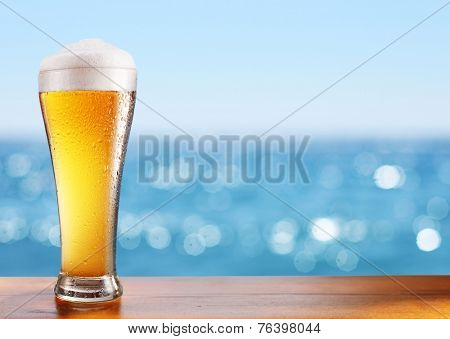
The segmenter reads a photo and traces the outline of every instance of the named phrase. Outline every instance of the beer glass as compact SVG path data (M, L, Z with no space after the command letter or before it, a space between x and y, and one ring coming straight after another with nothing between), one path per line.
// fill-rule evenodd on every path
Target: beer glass
M115 268L115 254L118 208L122 170L135 105L136 71L134 61L128 53L100 40L92 39L69 45L59 53L45 58L41 64L39 75L39 95L52 161L56 184L61 238L61 269L55 288L55 293L58 298L74 302L93 302L108 301L121 296L122 290Z

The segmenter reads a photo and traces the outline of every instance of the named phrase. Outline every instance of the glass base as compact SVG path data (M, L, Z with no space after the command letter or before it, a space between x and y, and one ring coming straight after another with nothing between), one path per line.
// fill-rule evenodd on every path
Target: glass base
M120 297L122 294L122 287L116 274L111 274L98 277L85 277L69 276L63 273L60 273L54 291L57 297L65 301L83 303L92 303L110 301Z

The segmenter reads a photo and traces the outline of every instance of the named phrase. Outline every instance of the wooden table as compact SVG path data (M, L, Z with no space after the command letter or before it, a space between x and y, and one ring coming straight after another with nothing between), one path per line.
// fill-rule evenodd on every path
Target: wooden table
M19 318L437 318L450 317L450 276L396 276L394 281L386 277L123 277L124 294L121 300L93 306L83 306L61 302L55 299L52 290L56 278L50 277L20 278L0 278L0 317Z

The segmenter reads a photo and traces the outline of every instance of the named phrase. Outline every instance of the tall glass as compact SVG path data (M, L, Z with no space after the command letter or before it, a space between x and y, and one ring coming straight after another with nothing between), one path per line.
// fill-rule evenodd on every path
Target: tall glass
M39 76L40 91L39 96L51 154L56 183L61 236L61 269L55 289L55 293L58 298L75 302L97 302L115 299L122 294L122 288L116 274L115 261L116 232L121 178L124 160L135 104L136 70L132 68L114 67L95 68L91 67L75 68L69 63L69 69L41 69Z

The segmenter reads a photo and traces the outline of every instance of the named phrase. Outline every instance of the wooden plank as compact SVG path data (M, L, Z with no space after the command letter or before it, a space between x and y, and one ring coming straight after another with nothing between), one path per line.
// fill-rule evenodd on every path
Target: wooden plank
M392 279L387 277L372 276L368 277L125 277L121 279L124 286L124 295L119 301L87 306L62 302L54 298L53 291L54 278L43 277L35 278L0 278L0 317L21 318L441 318L450 316L450 276L397 276Z

